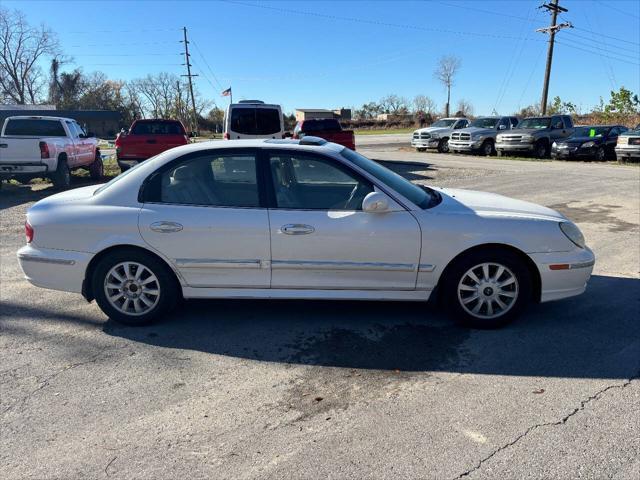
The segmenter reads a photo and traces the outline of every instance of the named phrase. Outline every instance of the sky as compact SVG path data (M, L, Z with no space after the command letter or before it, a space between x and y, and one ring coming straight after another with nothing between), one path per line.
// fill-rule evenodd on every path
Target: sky
M44 23L57 33L63 52L74 60L65 69L80 67L84 72L103 71L109 78L128 80L163 71L185 75L181 27L187 27L196 86L204 95L223 109L230 101L219 93L231 86L234 100L255 99L280 104L287 113L297 108L355 108L391 93L412 99L419 94L430 96L441 109L446 101L446 92L433 75L439 57L453 54L461 59L461 67L452 90L452 107L461 99L471 102L477 115L493 113L508 114L540 100L547 52L547 35L534 30L549 25L551 15L539 8L543 0L351 1L178 1L63 1L1 0L5 7L22 10L31 24ZM557 95L587 111L622 86L640 93L640 0L559 0L569 11L559 17L559 22L571 22L575 27L561 30L556 36L549 99Z

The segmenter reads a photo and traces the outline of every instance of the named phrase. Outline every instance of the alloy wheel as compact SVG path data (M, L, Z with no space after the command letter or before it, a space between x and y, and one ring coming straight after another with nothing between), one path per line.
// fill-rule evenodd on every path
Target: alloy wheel
M113 307L123 314L134 316L146 314L157 305L160 298L160 284L158 278L150 269L138 262L121 262L111 268L104 279L104 289L107 300Z
M517 302L519 291L519 287L517 278L510 269L498 263L481 263L471 268L462 276L457 289L458 299L463 309L469 314L480 319L494 319L507 313Z

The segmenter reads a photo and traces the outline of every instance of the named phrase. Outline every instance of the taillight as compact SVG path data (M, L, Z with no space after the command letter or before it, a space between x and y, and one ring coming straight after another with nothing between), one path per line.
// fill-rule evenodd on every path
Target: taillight
M230 140L230 134L229 132L225 132L223 135L223 139L228 140Z
M40 141L39 144L41 158L44 159L50 158L50 154L48 145L45 141Z
M25 230L26 242L30 244L33 240L34 236L34 230L32 226L30 225L28 221L26 221L25 224Z

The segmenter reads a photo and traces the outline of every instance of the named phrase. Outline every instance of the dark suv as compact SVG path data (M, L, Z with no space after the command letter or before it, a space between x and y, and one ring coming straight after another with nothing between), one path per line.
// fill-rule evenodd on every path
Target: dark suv
M531 154L538 158L544 158L548 156L553 142L562 140L570 136L574 133L574 126L571 116L567 115L552 115L554 116L536 117L532 117L522 120L515 129L508 132L498 134L495 146L498 156L513 153L520 153Z

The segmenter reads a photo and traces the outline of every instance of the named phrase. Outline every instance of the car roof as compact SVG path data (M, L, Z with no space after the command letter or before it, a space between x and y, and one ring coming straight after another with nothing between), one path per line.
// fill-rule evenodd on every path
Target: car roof
M47 116L22 115L20 116L15 116L7 117L7 120L21 119L22 120L26 119L49 120L60 121L58 120L70 121L75 122L76 120L69 118L65 117Z
M310 145L300 144L301 140L289 139L241 139L239 140L212 140L194 143L178 147L172 150L183 154L214 149L251 148L259 148L276 149L289 148L297 150L334 152L338 152L346 147L330 142L326 142L320 145Z

